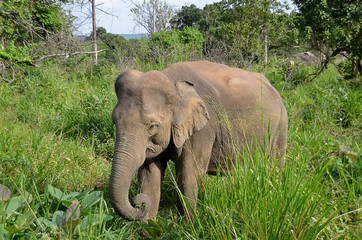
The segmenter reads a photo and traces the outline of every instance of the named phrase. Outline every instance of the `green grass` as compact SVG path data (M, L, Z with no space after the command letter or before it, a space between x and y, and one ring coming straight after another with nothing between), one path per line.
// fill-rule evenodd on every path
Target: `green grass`
M172 163L168 169L163 186L161 206L157 219L148 223L126 221L117 216L109 203L107 188L115 137L110 114L117 100L112 86L118 73L117 67L104 65L95 67L78 66L74 69L61 67L44 70L31 68L18 75L15 84L0 83L0 183L11 190L10 200L0 202L0 238L31 239L98 239L141 238L145 232L153 239L358 239L362 234L362 162L359 156L361 152L361 89L353 87L340 77L332 66L311 83L302 82L303 77L312 72L314 68L300 66L282 94L289 118L288 144L285 168L280 171L271 170L262 154L247 157L244 164L239 164L240 155L236 157L235 174L225 177L208 175L201 183L197 211L194 215L194 224L189 223L179 216L174 203L178 194L172 176L174 171ZM73 222L74 229L67 228L59 219L64 219L64 214L73 201L78 201L82 206L79 220ZM271 64L268 70L256 67L258 71L264 72L280 93L284 84L283 78L278 64ZM24 198L24 190L32 194L32 201ZM134 183L131 192L136 193L136 187ZM346 156L346 148L351 155ZM87 205L90 199L94 204Z

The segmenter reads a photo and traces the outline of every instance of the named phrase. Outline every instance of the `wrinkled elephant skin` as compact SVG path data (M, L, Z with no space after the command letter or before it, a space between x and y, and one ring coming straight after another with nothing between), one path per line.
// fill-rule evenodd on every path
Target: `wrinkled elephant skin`
M226 170L226 160L224 156L233 156L236 146L240 153L252 152L258 144L271 160L282 166L286 143L288 122L286 110L280 96L263 75L206 61L176 63L161 71L140 72L131 70L125 72L118 77L115 83L115 89L118 100L112 115L116 130L116 141L109 188L111 202L116 212L123 217L130 220L145 220L156 216L161 196L161 186L168 160L175 161L177 185L188 201L195 211L199 183L206 173L215 174L219 171L226 174L230 169ZM138 171L139 193L134 199L132 205L129 200L129 190L132 179ZM190 212L180 205L179 211L183 214Z

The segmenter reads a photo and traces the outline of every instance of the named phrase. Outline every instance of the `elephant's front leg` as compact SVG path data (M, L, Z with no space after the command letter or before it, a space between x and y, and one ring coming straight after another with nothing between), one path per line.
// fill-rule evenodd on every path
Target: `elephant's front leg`
M188 203L195 213L196 211L197 200L198 194L198 187L202 179L207 171L211 155L214 137L209 134L202 134L202 132L198 132L190 138L190 139L186 144L183 150L181 157L176 162L176 166L177 184L185 198L185 200L189 202L185 204L182 199L179 199L178 208L181 214L186 216L188 220L193 221L193 218L190 212L191 209L188 209Z
M158 158L151 160L147 160L143 166L139 169L138 176L138 181L140 188L140 192L147 195L150 200L150 204L148 211L148 215L145 216L145 219L153 218L156 216L159 206L160 199L161 195L161 188L166 166L167 166L167 161L164 161Z

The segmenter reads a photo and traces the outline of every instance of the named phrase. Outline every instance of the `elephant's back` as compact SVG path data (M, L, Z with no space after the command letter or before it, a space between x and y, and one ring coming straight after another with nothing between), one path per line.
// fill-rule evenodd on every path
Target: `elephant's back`
M272 104L283 104L279 94L276 90L264 76L258 73L248 71L236 68L229 67L223 64L219 64L206 61L199 61L197 62L185 62L186 65L213 85L220 95L222 100L229 102L229 104L234 104L248 106L254 106L260 101L267 105Z
M227 111L244 113L246 108L251 109L260 106L270 114L280 114L281 108L285 108L279 94L276 90L264 76L260 74L236 68L232 68L225 65L206 61L196 61L192 62L186 62L176 63L168 67L163 71L173 82L182 81L187 81L193 83L196 90L204 101L210 104L217 102Z

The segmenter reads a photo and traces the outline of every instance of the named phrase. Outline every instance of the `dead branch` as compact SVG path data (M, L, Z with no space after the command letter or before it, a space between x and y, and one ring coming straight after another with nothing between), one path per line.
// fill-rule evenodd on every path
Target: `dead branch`
M33 65L35 66L36 63L38 63L43 60L49 58L65 56L67 58L71 56L85 54L92 54L102 52L106 50L104 49L101 50L93 51L80 52L66 53L52 54L40 57L40 58L35 59Z
M120 20L119 16L118 16L113 13L111 13L105 10L98 8L97 9L97 10L102 12L107 15L117 18L117 20Z
M328 69L327 68L328 61L324 61L323 63L322 61L322 66L320 70L318 72L307 75L304 80L310 83L317 77L321 74L324 69ZM309 76L310 77L313 76L309 81L308 80Z
M6 69L7 67L11 68L12 72L12 78L13 79L9 80L4 77L4 73L2 71L1 76L3 80L4 81L8 83L11 83L15 81L15 71L13 67L6 61L4 61L3 65L4 65Z

